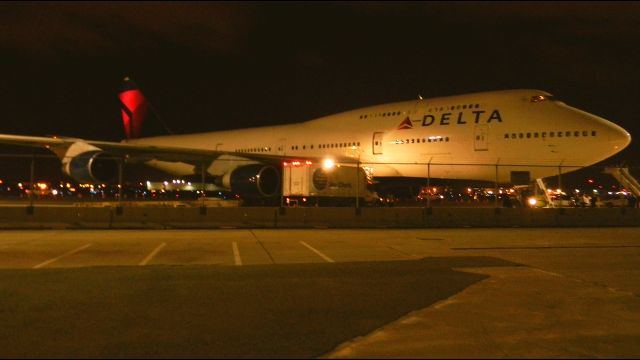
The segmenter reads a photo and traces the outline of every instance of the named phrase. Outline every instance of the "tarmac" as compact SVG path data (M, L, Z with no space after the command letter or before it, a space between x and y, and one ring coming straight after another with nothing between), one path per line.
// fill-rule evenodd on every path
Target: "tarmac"
M0 231L0 358L102 358L147 357L286 358L523 358L636 358L640 351L640 227L621 228L320 229L112 230L38 230Z

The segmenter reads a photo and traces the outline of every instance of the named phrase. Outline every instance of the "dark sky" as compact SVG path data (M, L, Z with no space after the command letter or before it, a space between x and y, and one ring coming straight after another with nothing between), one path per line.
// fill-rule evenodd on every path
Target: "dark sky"
M116 93L125 74L133 77L169 126L176 134L305 121L323 115L374 104L415 98L419 93L426 97L515 88L535 88L552 92L568 104L607 118L629 130L635 142L616 159L638 164L640 128L636 107L640 100L640 2L544 2L326 3L202 3L176 2L52 3L0 2L0 53L3 65L0 90L3 112L0 133L44 135L53 134L117 141L123 136Z

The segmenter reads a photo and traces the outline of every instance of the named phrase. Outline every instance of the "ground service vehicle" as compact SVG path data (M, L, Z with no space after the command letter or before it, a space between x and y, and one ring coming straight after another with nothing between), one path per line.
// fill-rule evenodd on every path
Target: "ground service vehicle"
M377 194L369 190L371 183L370 178L362 167L350 166L342 166L331 163L318 164L307 160L283 162L283 177L282 190L284 206L354 206L357 202L359 206L371 205L380 201Z

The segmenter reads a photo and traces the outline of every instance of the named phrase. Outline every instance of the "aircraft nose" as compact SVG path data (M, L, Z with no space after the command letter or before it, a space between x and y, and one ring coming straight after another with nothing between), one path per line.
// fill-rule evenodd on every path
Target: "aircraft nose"
M621 127L612 123L609 124L608 135L609 139L608 139L610 143L616 151L621 151L629 145L631 141L631 134Z

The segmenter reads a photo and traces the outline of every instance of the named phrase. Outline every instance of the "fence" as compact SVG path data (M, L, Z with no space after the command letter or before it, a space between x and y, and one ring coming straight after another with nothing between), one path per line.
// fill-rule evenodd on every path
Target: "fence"
M582 167L569 164L545 165L532 165L501 163L470 164L460 163L382 163L352 162L335 165L359 167L365 170L363 176L371 178L369 186L379 194L379 205L419 207L530 207L533 198L536 202L536 207L550 206L557 207L636 207L639 188L636 179L640 173L640 166L630 166L619 169L603 166ZM227 206L224 201L233 206L241 201L211 184L212 178L196 171L188 180L173 179L154 171L151 178L140 166L124 163L118 157L118 176L112 181L99 184L81 184L60 172L60 160L53 154L6 154L0 154L0 198L6 202L28 202L30 206L71 203L101 203L105 205L117 200L119 206L133 205L133 200L167 206ZM383 181L377 181L378 169L386 170L396 168L410 177L388 177ZM353 201L342 204L357 207L367 205L357 200L362 198L363 189L356 187L352 191ZM202 202L201 194L205 189L209 200L220 199L216 201ZM150 190L151 183L160 184L158 189ZM282 200L271 205L282 206L288 204ZM466 180L470 173L479 180ZM544 183L536 182L537 178L544 178ZM297 206L306 205L298 201Z

